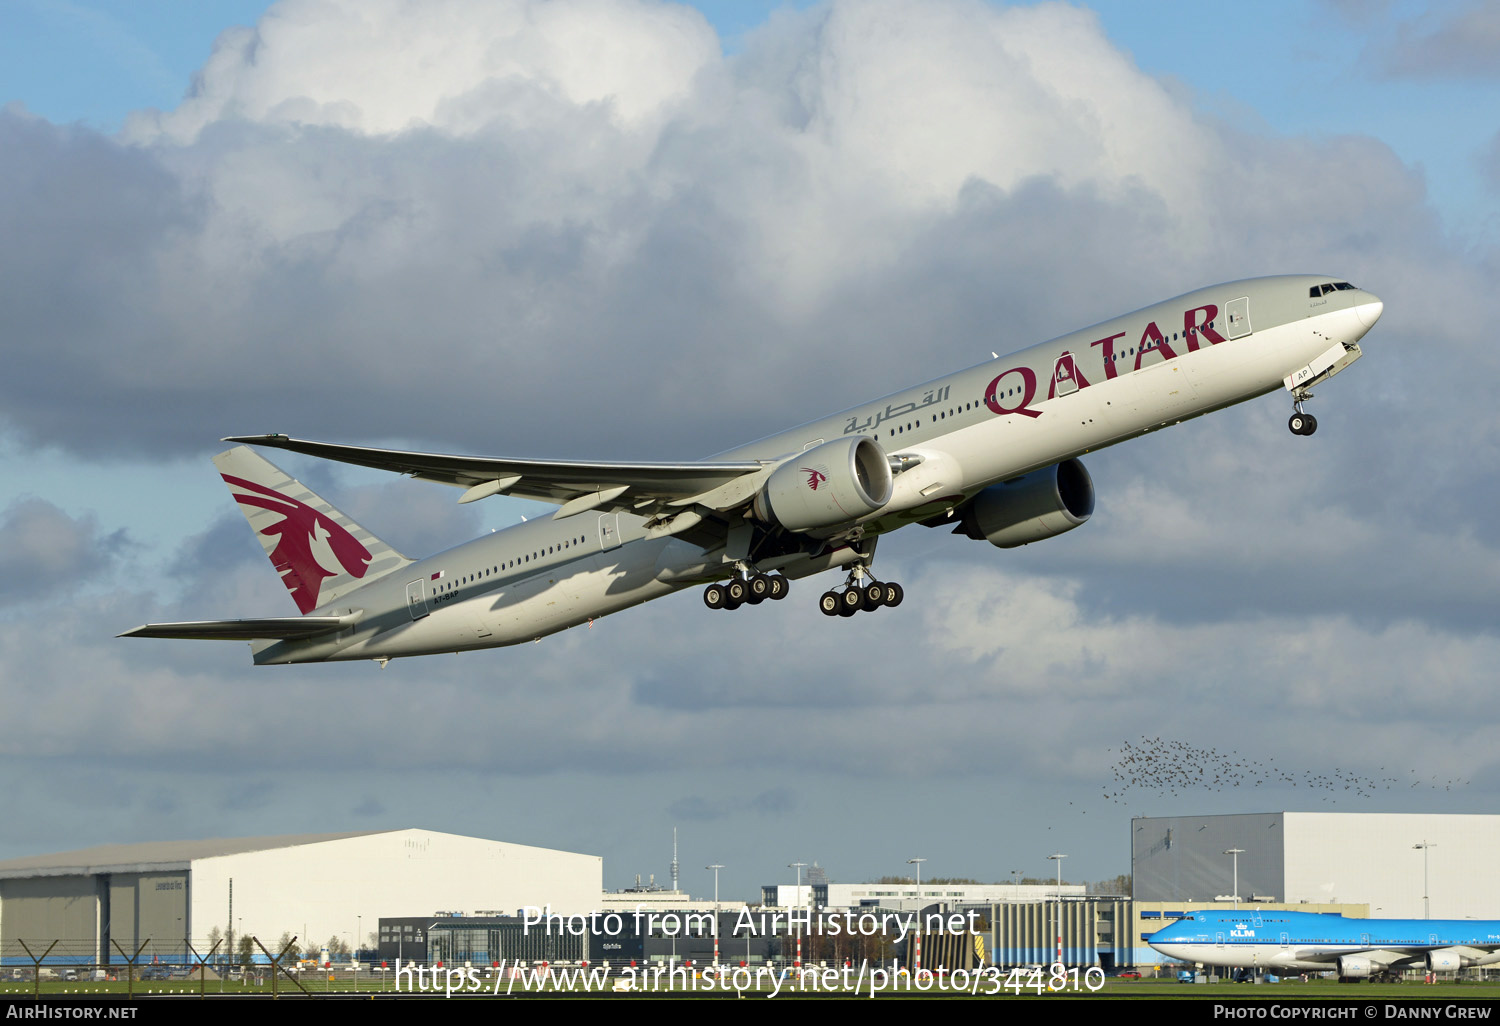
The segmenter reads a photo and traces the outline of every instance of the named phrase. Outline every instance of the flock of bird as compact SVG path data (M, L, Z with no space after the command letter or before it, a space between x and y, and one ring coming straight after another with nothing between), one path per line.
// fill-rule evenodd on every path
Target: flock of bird
M1405 789L1451 790L1470 784L1470 780L1450 779L1442 781L1437 774L1423 782L1412 768L1405 776L1370 776L1336 766L1330 773L1284 770L1272 758L1254 759L1234 751L1224 754L1211 747L1201 747L1181 741L1142 737L1138 743L1125 742L1113 766L1113 782L1103 787L1103 798L1119 804L1128 804L1126 798L1134 793L1159 797L1198 791L1291 787L1323 792L1322 801L1375 797L1378 792Z

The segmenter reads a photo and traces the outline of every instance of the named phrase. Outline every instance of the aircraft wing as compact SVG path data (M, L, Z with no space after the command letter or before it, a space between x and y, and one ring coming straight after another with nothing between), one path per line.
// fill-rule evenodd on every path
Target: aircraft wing
M663 463L631 463L529 460L401 451L294 439L282 434L228 437L224 441L284 449L324 459L395 472L466 489L462 503L501 493L559 504L558 518L592 509L650 511L700 504L724 510L744 502L755 493L748 480L772 465L756 461Z
M1384 969L1413 968L1424 962L1430 954L1448 955L1456 960L1451 969L1472 965L1491 964L1500 945L1486 944L1456 944L1440 943L1370 947L1357 949L1343 948L1333 951L1322 948L1296 951L1295 956L1298 961L1324 963L1331 967L1352 956L1359 956Z
M138 637L198 640L226 640L299 639L339 630L356 622L359 614L349 614L342 616L308 616L199 621L147 624L123 633L117 637Z

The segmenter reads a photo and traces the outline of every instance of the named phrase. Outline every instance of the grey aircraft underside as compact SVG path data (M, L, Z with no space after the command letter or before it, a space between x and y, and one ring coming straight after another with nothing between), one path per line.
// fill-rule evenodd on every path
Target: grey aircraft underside
M1383 313L1380 299L1334 277L1298 275L1253 279L1204 288L693 463L606 463L522 460L396 451L299 440L276 434L225 439L401 473L462 488L461 503L503 493L558 504L557 511L417 561L400 554L242 443L214 460L303 616L148 624L121 636L251 641L256 664L390 658L478 649L530 641L684 588L703 584L706 605L720 610L786 597L790 581L842 567L848 580L818 599L824 614L847 616L901 603L903 590L872 575L878 536L915 522L1008 548L1057 535L1085 523L1094 509L1094 490L1080 455L1283 388L1292 394L1291 431L1310 436L1317 423L1303 408L1311 389L1361 356L1358 343Z

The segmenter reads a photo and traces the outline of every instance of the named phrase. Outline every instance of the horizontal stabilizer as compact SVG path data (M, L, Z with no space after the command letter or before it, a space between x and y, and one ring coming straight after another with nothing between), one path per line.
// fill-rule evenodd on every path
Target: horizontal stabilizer
M343 629L355 623L360 614L352 613L342 616L277 617L148 624L123 633L118 637L140 637L170 639L190 639L242 641L276 639L285 640L306 638Z

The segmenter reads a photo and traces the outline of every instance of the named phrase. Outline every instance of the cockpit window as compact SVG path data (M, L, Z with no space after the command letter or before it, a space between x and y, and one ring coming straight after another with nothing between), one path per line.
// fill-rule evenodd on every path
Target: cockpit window
M1326 295L1334 291L1356 290L1356 287L1347 282L1339 282L1335 283L1324 283L1310 288L1309 292L1310 298L1318 298L1322 295Z

